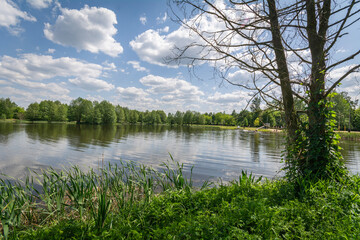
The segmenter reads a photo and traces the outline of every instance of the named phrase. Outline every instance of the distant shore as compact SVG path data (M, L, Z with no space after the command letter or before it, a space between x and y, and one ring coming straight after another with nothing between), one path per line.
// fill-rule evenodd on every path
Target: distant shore
M216 128L224 130L242 130L246 131L263 132L284 133L284 129L276 128L271 128L249 127L233 126L213 125L197 125L194 124L190 125L181 125L183 126L187 126L197 128L201 127L212 128ZM360 140L360 131L336 131L336 133L338 133L342 139L355 140ZM0 120L0 122L15 123L50 123L46 121L31 121L25 120L11 119L8 119L4 120ZM55 122L50 122L51 123L75 124L77 123L75 121L71 122ZM117 123L113 125L129 125L129 123L121 124L123 123ZM160 124L163 125L169 125L167 124Z

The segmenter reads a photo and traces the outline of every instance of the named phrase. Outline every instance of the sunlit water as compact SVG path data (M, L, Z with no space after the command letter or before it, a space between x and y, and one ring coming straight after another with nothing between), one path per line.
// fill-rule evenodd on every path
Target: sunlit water
M124 160L129 160L159 168L161 163L170 160L169 153L177 161L184 164L187 171L194 165L193 176L194 180L202 180L207 179L216 180L220 178L227 182L239 176L242 170L270 178L274 178L283 174L280 170L283 166L281 160L284 143L283 135L278 133L252 132L237 130L220 130L212 128L155 126L100 126L57 124L18 124L0 123L0 172L16 178L21 177L26 173L28 169L37 170L51 166L58 169L71 165L78 165L84 168L89 167L97 168L102 165L102 161L114 163ZM342 141L343 153L347 165L353 174L360 172L360 141Z

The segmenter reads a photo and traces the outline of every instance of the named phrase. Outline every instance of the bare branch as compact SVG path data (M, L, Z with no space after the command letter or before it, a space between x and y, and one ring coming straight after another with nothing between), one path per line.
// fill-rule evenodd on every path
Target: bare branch
M349 75L354 72L360 68L360 64L358 65L357 65L353 67L342 76L334 83L333 83L331 87L326 91L325 96L326 97L337 87L339 83Z

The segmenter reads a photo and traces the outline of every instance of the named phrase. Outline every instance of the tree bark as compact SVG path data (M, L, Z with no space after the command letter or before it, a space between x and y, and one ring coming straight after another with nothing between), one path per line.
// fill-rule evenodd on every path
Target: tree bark
M326 121L327 117L324 111L326 107L325 102L326 98L325 93L325 71L326 67L325 58L326 51L325 53L324 47L326 42L326 33L328 26L328 20L330 16L330 0L325 0L321 9L319 20L319 25L316 19L316 9L314 0L307 0L306 5L307 21L307 25L306 29L308 37L309 46L311 54L312 60L311 72L309 90L309 101L307 114L309 119L308 135L309 139L309 148L306 165L308 166L312 166L316 169L321 166L323 167L326 165L328 152L329 151L325 136L326 130Z
M280 84L283 98L282 98L285 114L285 120L289 138L291 142L296 142L296 131L298 128L297 118L295 110L293 95L291 87L290 78L284 47L283 47L277 13L275 0L268 0L270 21L272 37L272 42L274 49L276 59L278 76L279 76Z

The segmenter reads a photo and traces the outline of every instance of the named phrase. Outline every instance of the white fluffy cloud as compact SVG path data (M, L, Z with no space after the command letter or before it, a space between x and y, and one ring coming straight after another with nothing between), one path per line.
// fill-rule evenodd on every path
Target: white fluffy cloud
M225 111L229 113L231 113L234 109L238 112L242 110L246 106L248 102L251 98L251 94L248 92L244 90L238 90L228 93L224 93L216 92L213 94L208 96L206 100L209 111Z
M41 9L49 7L52 2L52 0L27 0L28 4L34 8L39 9Z
M15 3L14 3L10 0L0 0L0 27L4 27L8 28L11 33L16 35L17 34L22 31L22 29L18 27L18 25L21 19L28 21L36 21L36 18L32 16L27 13L20 10Z
M36 92L36 94L33 93L27 90L24 90L8 86L7 87L3 87L1 88L3 97L10 97L12 101L14 101L18 103L22 103L22 106L26 107L29 104L35 102L39 102L45 99L50 100L59 100L63 102L69 102L73 99L66 94L58 93L46 90L41 90Z
M349 65L337 68L331 71L328 76L331 79L335 81L339 79L341 77L347 72L351 69L355 67L357 65L353 64L351 64ZM348 79L352 78L356 78L360 77L360 72L358 71L350 74L347 78Z
M352 73L345 78L341 83L337 90L339 92L343 91L348 92L350 96L358 100L360 96L359 92L360 88L360 70L357 71ZM327 83L327 87L331 87L329 86L340 78L347 72L351 69L356 66L355 64L351 64L349 65L337 68L333 70L329 73L328 78L331 81Z
M94 78L87 78L81 77L83 78L77 78L69 79L69 82L81 88L88 90L95 90L102 91L100 90L109 91L113 89L114 89L114 85L106 82L106 81Z
M53 25L47 23L45 24L44 33L46 38L58 44L65 46L72 46L79 50L86 50L95 53L102 52L110 56L115 57L122 53L123 49L120 43L116 41L113 37L117 32L117 30L113 24L117 24L116 15L113 11L105 8L90 7L86 5L81 10L61 8L61 14Z
M140 63L137 61L128 61L127 64L129 64L136 70L140 72L144 71L148 71L149 70L144 67L140 66Z
M114 88L114 86L99 78L106 69L106 67L96 64L89 63L73 58L66 57L58 58L54 58L48 55L24 54L17 58L6 56L2 56L0 59L0 78L16 83L25 87L32 88L48 89L57 92L68 93L68 90L61 86L55 83L41 83L41 81L60 77L67 78L72 78L68 81L82 88L89 90L110 90Z
M149 63L158 65L162 66L173 67L177 67L177 62L168 62L166 58L170 58L175 56L172 52L176 46L184 46L192 42L191 38L188 38L189 34L186 30L182 29L180 30L182 33L176 31L171 33L168 35L161 35L157 30L150 29L137 36L135 39L130 42L130 45L135 52L136 52L140 59Z
M164 101L170 101L168 102L177 101L196 101L200 99L204 94L199 88L184 80L179 79L175 78L166 78L159 76L155 76L150 74L140 79L141 83L149 88L147 91L153 94L159 94L164 95L160 98Z
M214 58L219 57L218 53L209 47L205 48L200 45L208 45L199 35L183 26L180 26L178 29L167 34L161 34L164 32L168 32L167 28L156 30L150 29L135 37L136 38L129 43L132 48L143 61L162 66L175 67L178 65L185 65L194 63L190 60L194 58ZM217 17L211 14L205 14L203 15L196 15L192 18L187 20L186 24L190 25L195 25L198 32L200 33L211 41L221 41L222 45L230 44L234 45L247 42L246 40L228 30L223 21L219 21ZM250 11L240 11L243 9L234 9L227 6L221 1L215 1L215 4L218 9L225 9L224 11L228 18L238 22L244 19L252 17ZM238 52L244 52L244 48L227 48L225 45L222 50L235 54ZM177 61L169 61L179 54L179 50L187 49L182 55L181 60ZM165 21L167 17L165 14L164 18L158 18L157 20L161 22ZM203 62L200 61L195 64L200 64ZM188 46L192 46L189 48L185 48Z
M243 101L248 101L251 97L248 92L242 91L233 91L235 92L227 93L222 93L216 92L213 95L209 96L207 100L210 102L222 104L230 104L243 103Z
M63 94L65 95L69 93L70 91L66 88L58 84L53 82L49 83L36 82L27 80L15 79L13 79L12 82L20 85L29 89L38 89L46 91L49 91L58 94Z
M250 85L252 84L252 78L251 73L248 72L244 70L239 70L228 74L228 77L227 77L229 81L235 84Z
M210 52L206 49L200 46L193 46L187 50L179 61L171 61L176 55L175 53L189 45L196 44L204 44L204 41L195 33L181 26L176 30L167 34L160 34L168 32L169 28L160 29L156 30L150 29L142 33L129 43L132 48L143 61L162 66L172 67L176 67L179 65L186 65L191 63L192 58L197 57L197 58L214 56L214 53ZM203 21L201 27L203 31L215 31L224 27L213 17L207 17L205 21Z
M135 101L144 99L145 97L149 95L149 94L145 92L142 88L131 87L125 88L119 87L118 86L117 91L120 95L120 98L127 100Z

